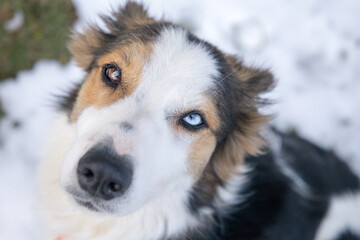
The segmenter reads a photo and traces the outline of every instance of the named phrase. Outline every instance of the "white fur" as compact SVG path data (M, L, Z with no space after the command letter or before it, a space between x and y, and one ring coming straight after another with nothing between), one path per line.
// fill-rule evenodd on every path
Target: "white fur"
M223 186L219 186L217 189L217 195L216 193L217 198L215 202L215 204L219 209L223 209L226 210L231 207L242 202L243 200L248 198L248 196L254 193L250 193L245 196L239 196L239 186L243 186L246 185L246 174L250 172L251 170L250 168L243 166L239 166L234 176L227 180L227 181Z
M306 198L313 199L317 197L311 190L307 183L301 178L297 172L296 172L288 161L292 161L288 156L283 156L282 143L282 139L275 133L270 129L263 129L262 135L266 138L268 142L274 156L275 161L284 175L288 177L291 181L294 190L302 196Z
M329 209L326 216L322 222L320 226L315 239L318 240L329 240L334 239L345 230L349 230L356 234L360 235L360 192L355 193L350 193L339 196L334 197L331 201Z
M188 193L195 179L189 170L188 153L189 147L195 138L192 134L180 133L173 128L173 117L190 110L197 110L210 101L206 93L213 85L213 79L218 75L216 62L207 51L205 47L188 42L185 30L165 29L155 44L153 53L143 70L142 78L138 87L132 95L100 109L90 107L84 110L75 125L69 124L64 117L59 118L55 128L57 131L50 137L56 141L51 142L40 170L41 195L47 212L45 219L52 237L62 234L68 235L68 239L150 239L158 239L165 236L175 235L186 230L189 226L195 227L199 224L188 211L186 204ZM131 185L124 195L109 201L93 202L89 195L78 186L76 175L76 169L79 159L93 146L103 141L107 137L112 137L117 153L130 155L134 168L134 175ZM73 196L62 189L75 191L77 198L90 200L101 213L97 214L86 211L73 203ZM125 131L119 127L123 121L133 125L132 131Z
M73 128L67 122L65 116L60 116L54 124L54 130L49 140L53 140L45 156L47 160L42 162L39 171L39 176L40 194L41 198L40 207L43 211L44 226L48 229L49 239L53 239L58 236L62 235L67 236L67 240L96 239L146 239L150 236L154 239L158 239L169 236L171 234L176 234L186 230L188 226L195 227L199 224L191 215L185 203L187 196L185 189L189 189L191 182L191 178L185 177L163 188L163 194L141 207L138 211L122 217L102 214L92 213L85 211L74 204L71 197L66 194L59 184L59 178L62 160L66 154L66 150L70 148L69 142L73 139Z

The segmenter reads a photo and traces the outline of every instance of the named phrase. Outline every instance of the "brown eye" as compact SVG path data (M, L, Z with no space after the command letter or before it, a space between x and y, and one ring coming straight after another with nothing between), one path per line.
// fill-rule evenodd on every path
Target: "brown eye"
M103 65L102 75L103 81L109 86L114 88L120 83L121 79L121 71L119 67L117 65L113 64L108 64L104 66Z

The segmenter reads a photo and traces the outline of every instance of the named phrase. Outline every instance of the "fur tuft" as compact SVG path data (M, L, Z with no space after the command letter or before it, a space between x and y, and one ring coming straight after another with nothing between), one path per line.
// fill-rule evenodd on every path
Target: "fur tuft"
M111 42L120 42L125 39L124 36L127 36L127 32L156 22L150 17L149 17L144 6L135 2L129 1L126 5L120 8L119 11L114 12L109 16L101 16L108 29L105 31L95 26L90 26L85 29L83 33L79 33L73 32L68 48L73 55L76 62L79 66L85 70L90 71L97 57L112 50Z

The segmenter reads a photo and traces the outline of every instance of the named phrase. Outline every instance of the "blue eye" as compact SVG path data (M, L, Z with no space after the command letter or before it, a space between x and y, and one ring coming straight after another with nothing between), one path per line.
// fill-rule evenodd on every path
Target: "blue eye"
M200 115L195 113L191 113L189 114L184 117L183 116L183 120L187 123L192 126L198 126L202 124L203 123L202 119Z
M180 120L180 122L183 126L189 130L196 130L204 126L205 126L205 122L201 114L195 112L191 112L182 116L182 117Z

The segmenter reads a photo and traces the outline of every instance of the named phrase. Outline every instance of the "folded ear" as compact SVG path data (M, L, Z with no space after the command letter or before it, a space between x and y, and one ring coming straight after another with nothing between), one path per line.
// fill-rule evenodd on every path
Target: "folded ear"
M118 12L113 13L112 16L104 16L103 18L107 26L111 32L115 33L119 33L126 30L130 30L139 26L154 23L155 21L154 19L148 16L147 10L144 6L136 2L128 1L124 7L120 8Z
M226 180L238 169L237 167L242 165L246 155L256 155L261 154L265 143L260 134L261 128L264 125L271 119L271 116L265 115L258 110L269 102L261 98L260 94L271 90L275 84L272 74L267 70L262 70L245 66L244 67L243 63L232 56L226 56L225 58L230 67L231 74L227 74L227 104L226 108L230 111L229 115L231 119L229 129L221 142L219 142L211 160L211 164L220 180Z
M254 101L259 100L259 94L264 93L270 91L274 87L275 83L273 75L266 69L251 68L246 66L239 60L233 56L229 55L225 57L232 68L234 73L237 80L234 84L238 85L241 89L240 92L235 92L234 95L241 94L245 94L251 97L255 97Z
M230 65L233 72L233 76L228 82L231 93L230 105L232 106L233 128L229 135L229 139L233 141L232 146L237 145L233 142L238 142L238 147L245 150L249 154L255 155L259 153L261 148L262 148L260 132L260 128L269 121L270 117L261 113L258 109L270 103L267 100L262 98L261 94L269 91L274 87L275 83L273 76L269 71L245 66L243 63L232 56L227 56L226 60Z
M72 54L77 65L85 70L89 70L92 63L97 52L101 49L102 43L107 42L107 36L103 31L96 27L89 26L88 28L84 30L84 34L73 32L70 43L69 42L68 48Z
M105 51L108 43L117 39L121 35L126 33L126 31L132 30L140 26L153 23L155 21L148 16L147 12L143 5L130 1L125 4L125 6L121 7L118 11L114 12L109 16L103 16L102 18L109 31L105 31L95 26L90 26L85 29L83 33L78 33L74 32L71 37L71 40L68 48L73 55L76 62L79 66L88 71L95 57Z

